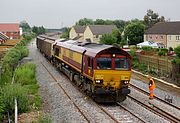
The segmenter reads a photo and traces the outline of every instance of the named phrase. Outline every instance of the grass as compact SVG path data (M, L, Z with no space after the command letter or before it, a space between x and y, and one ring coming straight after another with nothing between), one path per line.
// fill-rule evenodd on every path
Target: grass
M14 108L14 104L15 104L14 102L16 97L18 104L17 102L18 106L18 112L20 113L28 111L29 107L27 106L29 105L28 100L28 94L26 89L21 85L17 83L15 84L8 84L3 87L1 91L1 98L4 105L4 110L3 114L4 113L10 112L8 113L13 114L15 109Z
M33 109L39 109L41 106L41 100L38 94L38 90L39 86L38 86L35 74L36 74L36 67L35 65L31 63L26 63L28 64L21 65L20 68L19 66L15 72L15 82L20 83L22 86L28 90L28 94L30 95L30 99L29 100L30 104Z
M17 99L18 107L18 113L23 113L29 111L30 109L33 110L40 109L41 105L41 99L38 94L38 90L39 86L38 86L35 74L36 70L36 66L33 64L25 64L20 66L16 69L17 66L19 62L23 57L28 56L29 51L28 50L25 45L32 39L30 36L24 36L24 39L14 47L6 53L2 60L0 62L0 66L2 66L2 72L0 80L0 123L1 121L2 116L8 117L7 116L7 112L10 112L10 114L14 113L14 101L15 97ZM14 84L11 84L13 75L15 76L15 79Z
M10 83L12 80L13 73L18 63L23 57L28 56L29 52L27 48L24 46L32 39L28 36L24 36L24 39L20 42L14 47L7 52L4 56L0 62L0 66L2 66L2 74L0 80L0 85L3 85L7 83Z

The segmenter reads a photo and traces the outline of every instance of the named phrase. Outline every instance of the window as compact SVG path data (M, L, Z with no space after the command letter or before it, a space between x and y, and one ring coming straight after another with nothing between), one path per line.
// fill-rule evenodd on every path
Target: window
M88 67L90 67L90 57L87 58L88 62Z
M163 36L161 36L161 39L163 39Z
M169 36L169 40L171 40L171 36Z
M92 69L94 65L94 59L92 57L91 62L92 63L91 65Z
M176 40L180 40L180 36L176 36Z
M57 48L55 48L55 55L58 56L59 56L59 49Z
M152 39L152 36L149 36L150 39Z
M112 67L112 59L110 58L97 58L97 62L96 60L97 64L97 69L111 69Z
M128 70L129 67L128 60L124 58L116 58L115 61L115 69L118 70L125 69L123 70Z

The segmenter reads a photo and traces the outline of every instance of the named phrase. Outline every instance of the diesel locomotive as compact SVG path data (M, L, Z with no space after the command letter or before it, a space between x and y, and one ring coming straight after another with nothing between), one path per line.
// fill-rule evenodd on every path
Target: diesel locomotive
M112 102L116 101L120 102L125 100L128 93L130 93L130 89L128 88L131 75L131 56L125 51L119 48L115 47L111 45L100 44L87 42L80 42L76 40L69 40L55 39L42 35L37 37L37 47L57 68L68 76L70 80L76 84L80 87L86 92L92 96L95 101L100 102Z

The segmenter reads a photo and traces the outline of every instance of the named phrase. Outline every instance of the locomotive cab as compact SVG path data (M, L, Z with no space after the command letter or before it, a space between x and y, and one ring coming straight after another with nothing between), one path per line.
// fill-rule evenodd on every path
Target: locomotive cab
M124 54L123 50L122 49L120 54L120 52L114 53L113 54L111 53L112 49L105 52L107 52L105 55L103 51L102 55L100 52L95 58L94 61L94 79L93 83L95 88L96 88L96 94L105 94L110 93L116 95L116 100L122 101L126 99L126 95L130 93L130 89L128 88L130 80L131 72L131 57L127 56L130 54ZM119 52L119 49L118 50Z

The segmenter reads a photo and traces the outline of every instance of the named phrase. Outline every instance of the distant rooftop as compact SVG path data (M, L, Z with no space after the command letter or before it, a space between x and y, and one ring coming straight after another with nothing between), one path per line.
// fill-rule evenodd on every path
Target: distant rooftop
M111 34L113 29L117 29L118 28L114 25L89 25L89 27L94 35L108 34Z
M166 34L166 35L170 34L175 35L179 35L180 33L180 21L175 21L177 22L160 22L156 24L151 28L150 28L144 32L146 33L144 34Z
M84 33L86 26L73 26L77 34L78 33Z
M0 31L3 32L18 32L19 30L19 24L17 23L0 23Z

